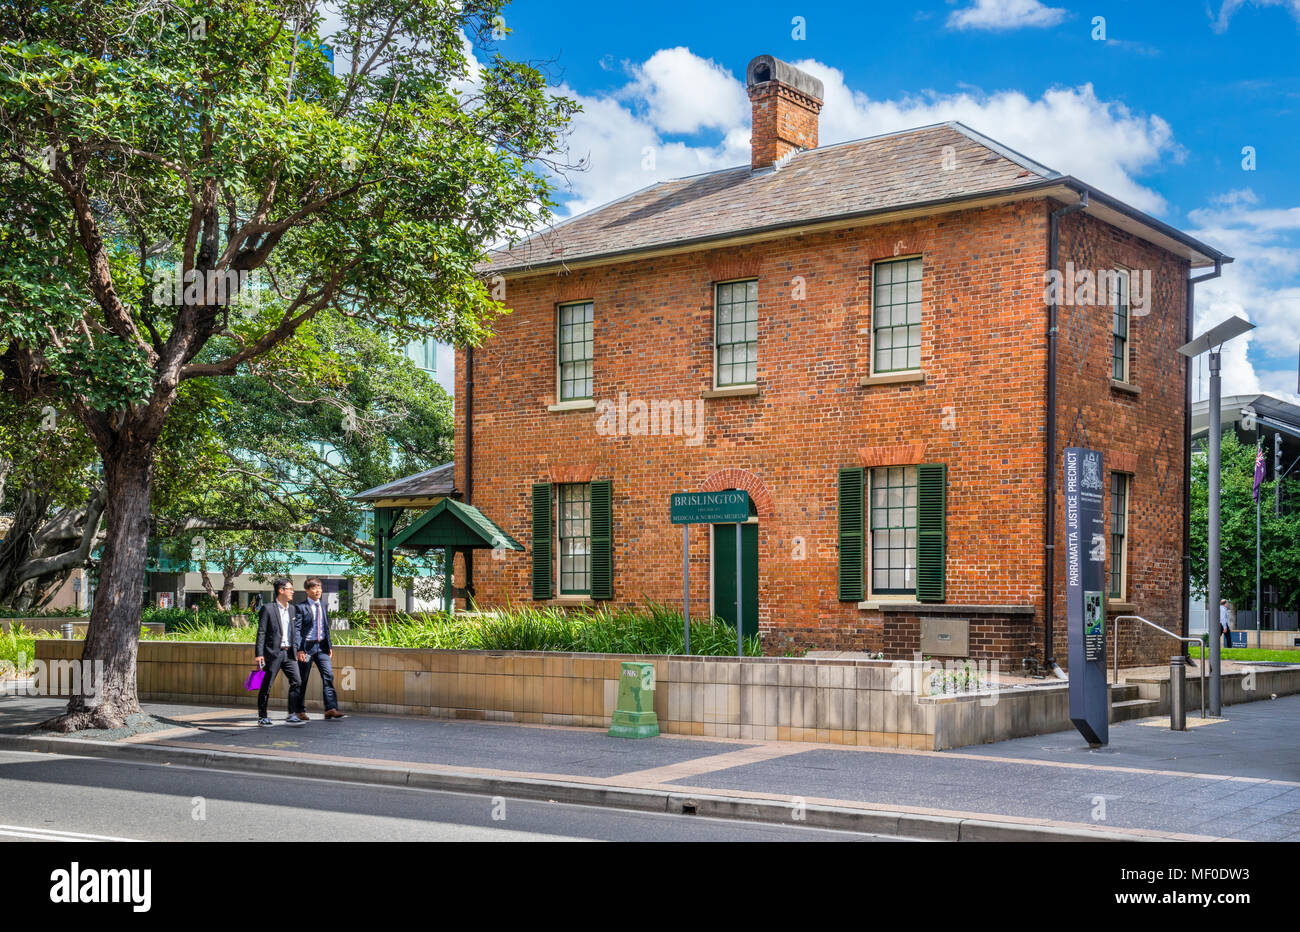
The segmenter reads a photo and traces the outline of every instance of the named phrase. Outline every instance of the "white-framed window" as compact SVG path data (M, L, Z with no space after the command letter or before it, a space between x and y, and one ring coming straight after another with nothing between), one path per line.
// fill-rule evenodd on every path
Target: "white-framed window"
M1130 490L1131 478L1127 473L1112 472L1110 492L1110 547L1107 570L1107 586L1108 598L1121 602L1127 601L1127 558Z
M559 595L591 595L591 486L589 482L557 485L557 539Z
M557 367L558 395L560 402L592 398L593 344L593 301L558 305L557 314Z
M1114 291L1110 297L1112 304L1112 363L1111 378L1116 381L1128 383L1129 378L1130 279L1128 270L1119 269L1114 272Z
M922 257L914 256L875 262L873 266L872 284L872 374L915 371L920 369L922 323Z
M757 358L757 279L740 280L715 284L715 387L747 386L756 384Z
M916 595L917 535L917 466L890 466L869 469L867 481L869 488L869 523L868 571L869 590L872 595Z

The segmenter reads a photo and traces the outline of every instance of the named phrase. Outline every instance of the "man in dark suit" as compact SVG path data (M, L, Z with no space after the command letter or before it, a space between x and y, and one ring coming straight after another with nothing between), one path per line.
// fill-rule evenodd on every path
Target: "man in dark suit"
M297 712L299 717L305 719L309 717L305 710L305 692L313 664L319 668L321 677L326 719L340 719L347 716L338 709L337 695L334 688L332 665L332 643L330 637L330 623L327 610L322 600L322 581L316 577L309 577L304 583L307 595L306 601L298 604L299 633L297 657L302 685Z
M278 579L274 582L275 600L260 609L255 648L255 661L266 673L258 693L258 725L264 727L273 724L267 714L270 689L278 672L283 671L289 683L287 724L300 725L306 721L295 713L302 705L302 684L299 666L294 657L298 647L298 610L292 602L293 586L289 579Z

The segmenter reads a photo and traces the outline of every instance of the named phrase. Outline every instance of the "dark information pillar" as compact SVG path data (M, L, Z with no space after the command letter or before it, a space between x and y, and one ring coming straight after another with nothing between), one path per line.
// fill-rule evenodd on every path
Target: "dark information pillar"
M1065 528L1070 712L1071 721L1093 748L1108 744L1109 707L1106 678L1105 575L1107 543L1104 520L1106 486L1102 455L1098 451L1080 448L1069 448L1064 451Z

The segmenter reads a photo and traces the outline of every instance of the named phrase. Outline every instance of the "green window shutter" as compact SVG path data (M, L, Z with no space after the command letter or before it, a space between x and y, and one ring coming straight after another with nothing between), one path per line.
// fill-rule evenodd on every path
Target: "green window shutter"
M552 554L551 487L549 483L537 483L532 486L532 529L533 533L532 550L532 587L534 599L548 599L552 597Z
M592 599L613 599L612 568L612 482L608 480L592 481L590 489L591 576L590 580Z
M945 598L946 514L946 464L922 464L917 466L917 532L916 591L918 602L942 602Z
M860 601L864 598L864 471L862 467L847 467L839 469L838 488L839 569L839 600Z

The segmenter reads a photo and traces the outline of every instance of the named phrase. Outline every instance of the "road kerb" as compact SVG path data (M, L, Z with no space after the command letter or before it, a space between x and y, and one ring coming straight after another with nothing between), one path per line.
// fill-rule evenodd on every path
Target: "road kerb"
M759 799L718 794L683 793L569 781L499 776L341 762L140 744L125 744L63 737L1 735L0 750L92 757L119 761L175 765L280 776L396 786L652 812L678 814L858 832L915 839L957 841L1143 841L1158 840L1147 836L1043 825L817 804L799 805L797 817L793 797Z

